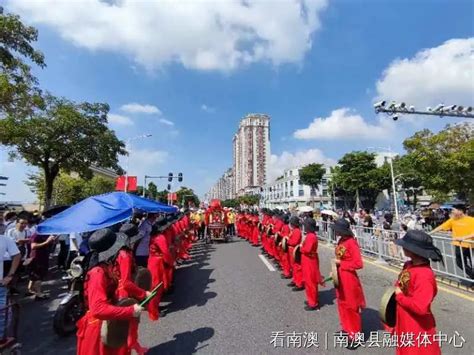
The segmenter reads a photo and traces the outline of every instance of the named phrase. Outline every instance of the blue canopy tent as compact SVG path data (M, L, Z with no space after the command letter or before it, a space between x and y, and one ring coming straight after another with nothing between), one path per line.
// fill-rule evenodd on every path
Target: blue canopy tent
M63 234L89 232L108 227L124 221L130 218L135 210L153 213L174 213L178 211L176 207L170 206L134 195L123 192L112 192L106 194L89 197L76 204L38 225L37 230L38 234Z

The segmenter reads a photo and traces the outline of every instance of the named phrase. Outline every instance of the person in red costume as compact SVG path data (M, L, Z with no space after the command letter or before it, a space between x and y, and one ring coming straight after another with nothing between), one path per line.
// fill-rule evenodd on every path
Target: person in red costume
M284 251L281 247L281 253L280 257L282 268L282 273L281 277L284 279L290 279L292 275L290 258L288 251ZM280 233L283 239L284 238L289 239L290 232L289 221L289 217L288 215L284 215L282 220L283 224L281 228Z
M119 280L116 273L113 260L126 241L123 238L119 237L109 229L102 229L93 233L90 237L88 242L90 251L86 256L83 263L86 274L84 285L84 302L87 310L85 315L77 322L77 355L84 355L96 354L101 355L108 355L127 354L130 350L128 346L116 349L108 347L101 342L101 331L102 321L109 320L131 320L140 316L143 308L136 304L131 306L121 307L113 305L117 300L117 291Z
M296 246L301 243L302 237L300 227L300 219L295 216L291 217L289 222L290 226L290 233L288 241L288 251L290 258L290 262L293 274L293 278L289 286L294 286L292 291L300 291L304 289L304 285L303 278L302 269L300 264L294 262L293 252Z
M120 250L115 260L119 275L119 283L117 291L117 295L118 299L126 298L130 297L138 300L146 297L149 293L134 284L133 277L136 267L133 255L133 251L135 244L144 236L139 231L137 226L130 223L128 223L121 226L119 232L124 234L128 242ZM130 354L131 349L135 350L137 354L144 354L149 350L140 345L138 339L138 330L139 324L138 320L134 319L130 321L129 334L127 342L128 349L127 354Z
M318 241L316 233L317 226L316 225L316 221L312 218L307 217L304 221L304 226L305 236L301 246L301 251L302 255L301 259L301 263L306 296L306 303L305 310L310 311L317 310L319 309L318 296L318 284L323 285L323 278L320 272L319 265L319 259L317 250L318 248Z
M169 285L164 286L167 281L166 274L166 267L173 267L173 259L169 251L168 243L166 237L163 233L168 226L167 217L160 217L153 225L150 242L150 248L148 264L148 268L152 277L152 289L162 282L165 289L169 288ZM159 306L163 291L160 290L156 297L151 300L148 307L149 318L154 321L158 320L160 315L159 310Z
M434 355L441 354L439 342L432 338L436 332L436 323L431 309L431 305L437 293L437 285L435 277L430 265L430 260L443 262L443 257L439 249L434 246L432 237L423 231L419 230L409 230L402 239L397 239L395 243L403 248L404 254L411 260L406 262L395 284L396 314L396 323L393 331L398 337L396 355ZM406 346L400 342L402 334L412 333L414 341L412 346ZM419 339L427 339L419 345Z
M275 257L276 262L277 260L277 267L282 270L282 263L281 248L280 246L276 244L276 237L281 234L281 230L283 226L283 215L279 212L275 212L273 220L274 220L273 237L270 239L273 250Z
M259 217L257 212L254 212L252 218L252 238L251 242L253 246L258 247L259 245L259 231L258 229Z
M338 309L342 331L348 334L350 341L350 347L353 347L352 341L356 336L357 333L361 333L362 329L361 311L366 305L365 299L362 286L356 271L363 268L363 264L360 249L357 242L354 237L349 222L344 219L338 219L332 226L336 236L340 236L335 250L336 262L339 281L339 285L336 289L336 294Z

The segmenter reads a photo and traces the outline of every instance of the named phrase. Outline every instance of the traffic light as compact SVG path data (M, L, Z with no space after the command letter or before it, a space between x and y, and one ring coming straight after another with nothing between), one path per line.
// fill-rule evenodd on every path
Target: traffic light
M183 180L183 175L184 174L180 173L178 175L178 182L182 182Z
M168 175L168 180L170 183L173 179L173 173L170 172Z
M171 189L171 184L168 184L167 187L168 191L172 190Z

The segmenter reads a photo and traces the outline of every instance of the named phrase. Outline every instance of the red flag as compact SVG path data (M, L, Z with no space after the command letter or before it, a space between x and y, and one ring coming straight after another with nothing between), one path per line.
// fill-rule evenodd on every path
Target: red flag
M127 192L132 192L137 191L137 177L135 176L128 176Z
M168 193L168 200L173 201L177 201L177 194L175 193Z
M122 175L123 176L119 176L116 180L116 185L115 190L118 191L124 191L125 189L125 179L126 177Z
M127 177L123 175L121 176L117 177L115 190L118 191L125 191L126 185L127 182L127 192L132 192L137 191L137 177L135 176L129 176Z

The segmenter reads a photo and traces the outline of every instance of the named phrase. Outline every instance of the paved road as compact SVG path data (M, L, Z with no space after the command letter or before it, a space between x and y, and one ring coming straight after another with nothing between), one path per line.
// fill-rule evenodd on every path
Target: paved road
M288 280L281 279L278 271L270 271L259 256L261 249L252 247L242 240L236 240L231 243L210 245L198 244L192 249L193 260L179 267L176 273L176 284L175 293L164 299L164 317L154 324L143 316L140 331L141 342L150 348L150 354L249 354L296 353L347 354L348 350L334 347L334 332L340 329L337 314L334 291L329 287L320 292L321 311L308 313L304 309L304 292L294 292L287 286ZM455 348L453 344L443 346L443 354L474 354L474 329L471 324L474 317L474 297L465 294L457 295L441 290L434 304L433 310L438 323L438 329L450 338L457 332L467 341L462 348ZM51 332L50 322L55 302L43 305L31 304L24 307L36 307L28 325L22 327L30 341L25 341L24 352L34 354L74 354L74 339L57 339ZM367 338L371 331L378 331L382 339L382 332L377 311L380 299L386 287L391 285L397 274L367 262L364 269L360 274L367 301L367 308L363 313L364 332ZM320 255L323 274L328 275L332 249L321 245ZM356 350L360 353L382 354L395 352L394 350L372 347ZM319 349L308 341L309 335L303 336L304 332L318 334ZM282 332L276 343L271 345L272 335L276 332ZM300 340L303 348L296 349Z

